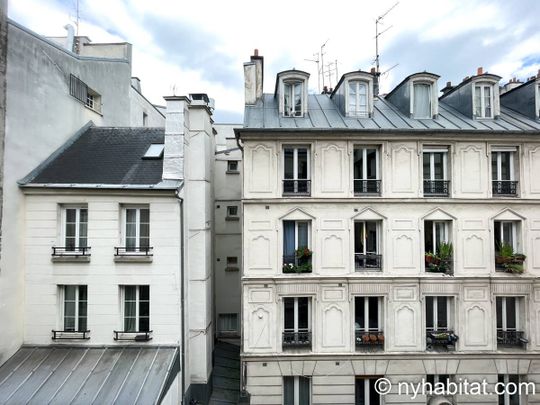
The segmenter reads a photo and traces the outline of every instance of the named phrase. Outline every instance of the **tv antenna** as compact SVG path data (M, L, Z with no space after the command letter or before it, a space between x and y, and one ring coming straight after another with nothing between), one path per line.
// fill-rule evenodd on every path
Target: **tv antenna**
M306 61L312 62L316 63L317 67L318 85L318 93L322 92L321 91L321 89L320 84L321 86L320 77L321 73L320 68L320 62L319 57L320 59L320 54L318 53L314 53L313 55L313 59L303 59Z
M80 12L80 0L74 0L72 4L72 9L69 13L69 18L71 19L73 18L72 22L74 23L75 27L75 35L79 37L79 32ZM75 14L73 17L71 14L73 11Z
M389 26L389 27L380 32L379 31L379 24L383 24L383 19L400 3L398 1L375 20L375 27L376 33L375 38L376 58L375 56L376 69L376 73L380 75L380 59L378 41L380 36L389 30L393 26Z

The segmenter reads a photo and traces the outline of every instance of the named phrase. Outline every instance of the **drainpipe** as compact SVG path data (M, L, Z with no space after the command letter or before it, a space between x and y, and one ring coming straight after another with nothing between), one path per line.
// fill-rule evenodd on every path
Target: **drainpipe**
M185 350L185 294L184 271L184 206L183 208L184 200L179 194L185 184L181 183L183 184L175 191L175 195L179 202L180 216L180 285L181 303L180 301L181 309L181 404L184 404L185 392Z

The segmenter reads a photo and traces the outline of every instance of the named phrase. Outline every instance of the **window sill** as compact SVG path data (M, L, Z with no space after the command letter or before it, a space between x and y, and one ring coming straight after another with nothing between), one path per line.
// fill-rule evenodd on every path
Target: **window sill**
M228 216L224 219L227 221L239 221L239 217L234 217Z
M60 255L52 256L50 260L54 263L89 263L90 261L91 256L89 255L80 255L75 254L71 255Z
M85 104L83 105L89 110L101 116L103 116L103 114L99 111Z
M151 263L153 260L153 256L141 254L142 255L132 254L130 255L120 255L114 256L114 262L117 263Z

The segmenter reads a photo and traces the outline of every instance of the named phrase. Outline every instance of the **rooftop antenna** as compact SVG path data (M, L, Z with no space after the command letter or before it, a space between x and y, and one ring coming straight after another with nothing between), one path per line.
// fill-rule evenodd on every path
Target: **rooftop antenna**
M80 0L74 0L72 4L73 7L75 12L75 16L73 17L71 15L71 11L69 14L69 18L74 18L75 19L71 21L75 24L76 31L75 35L79 37L79 32L80 12Z
M322 80L323 90L325 86L324 71L324 48L329 40L328 38L321 46L320 50L321 64L321 70Z
M375 27L376 33L375 38L376 56L375 60L376 66L376 73L380 75L380 59L378 41L379 37L391 28L393 27L391 26L389 27L380 32L379 31L379 24L383 24L382 20L386 17L386 15L390 13L399 3L400 2L396 2L393 6L388 9L381 15L375 20Z
M313 56L314 59L305 59L303 60L313 62L317 64L318 85L318 93L322 92L321 91L321 86L320 88L321 83L320 78L321 73L320 68L320 62L319 57L320 59L320 54L318 53L314 53Z

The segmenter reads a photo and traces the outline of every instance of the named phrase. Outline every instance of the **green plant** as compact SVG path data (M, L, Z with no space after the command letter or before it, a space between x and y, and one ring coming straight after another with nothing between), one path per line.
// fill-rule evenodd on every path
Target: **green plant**
M451 259L453 254L453 248L452 243L442 242L438 245L438 256L441 261L447 261Z
M514 251L513 246L505 242L501 242L498 246L498 255L504 258L512 258L514 255Z
M308 258L312 256L312 252L308 247L304 246L299 248L295 251L295 254L297 258Z
M522 264L518 263L510 262L511 263L506 263L503 265L506 271L516 274L522 274L524 271L524 267Z

